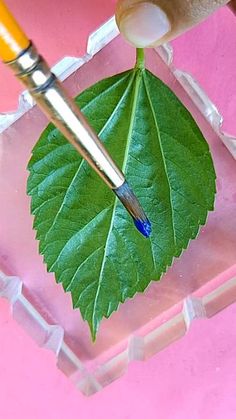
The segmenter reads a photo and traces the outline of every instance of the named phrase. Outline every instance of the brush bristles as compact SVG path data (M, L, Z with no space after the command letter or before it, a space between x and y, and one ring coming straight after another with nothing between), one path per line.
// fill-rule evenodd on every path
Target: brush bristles
M127 183L128 182L124 182L119 188L113 190L119 199L130 214L132 216L134 223L136 227L139 231L142 234L146 237L149 237L151 233L151 225L139 202L137 198Z

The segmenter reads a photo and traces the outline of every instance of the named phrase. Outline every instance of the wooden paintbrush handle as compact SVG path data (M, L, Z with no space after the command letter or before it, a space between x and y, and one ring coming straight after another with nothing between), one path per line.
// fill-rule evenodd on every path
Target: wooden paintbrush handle
M20 27L2 0L0 0L0 59L5 62L7 62L16 59L19 54L29 46L30 42L29 40Z

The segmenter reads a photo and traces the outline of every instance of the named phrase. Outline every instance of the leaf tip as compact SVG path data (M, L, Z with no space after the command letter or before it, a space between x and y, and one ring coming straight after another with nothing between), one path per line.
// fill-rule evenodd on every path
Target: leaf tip
M94 344L96 341L96 339L99 325L97 323L96 325L92 323L93 324L89 324L90 330L92 341Z

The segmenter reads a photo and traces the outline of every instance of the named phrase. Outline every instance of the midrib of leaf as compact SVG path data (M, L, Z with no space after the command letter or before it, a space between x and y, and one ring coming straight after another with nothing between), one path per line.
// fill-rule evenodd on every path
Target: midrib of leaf
M149 90L146 84L146 73L144 73L144 78L143 76L145 90L146 90L147 97L150 105L155 126L157 131L159 142L162 159L167 182L169 191L169 200L171 211L171 215L172 221L171 226L172 224L173 237L175 246L175 248L177 244L176 235L174 224L175 226L174 219L174 211L172 203L171 188L165 158L161 140L161 137L159 128L155 115L155 113L152 102L149 92Z
M138 100L138 96L139 90L142 74L140 69L133 70L134 73L126 90L127 92L135 77L134 95L133 93L132 109L131 113L129 129L127 137L127 141L122 168L122 172L125 174L132 135L133 125L134 127L135 114ZM115 196L113 211L111 216L110 225L107 236L106 242L104 248L104 252L100 271L99 275L97 292L94 300L92 318L92 324L90 325L91 329L92 337L94 340L96 336L96 328L94 328L95 322L96 309L97 301L99 296L102 280L102 276L105 264L107 252L108 245L111 232L113 228L114 220L118 199Z

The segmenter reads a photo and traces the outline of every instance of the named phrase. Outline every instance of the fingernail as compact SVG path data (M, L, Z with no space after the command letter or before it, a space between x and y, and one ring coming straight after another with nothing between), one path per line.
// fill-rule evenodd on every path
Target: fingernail
M164 35L170 31L171 27L170 23L166 14L161 8L152 3L148 2L142 2L132 7L125 13L123 19L121 16L120 27L121 31L130 43L137 47L143 48L151 45L161 39Z

